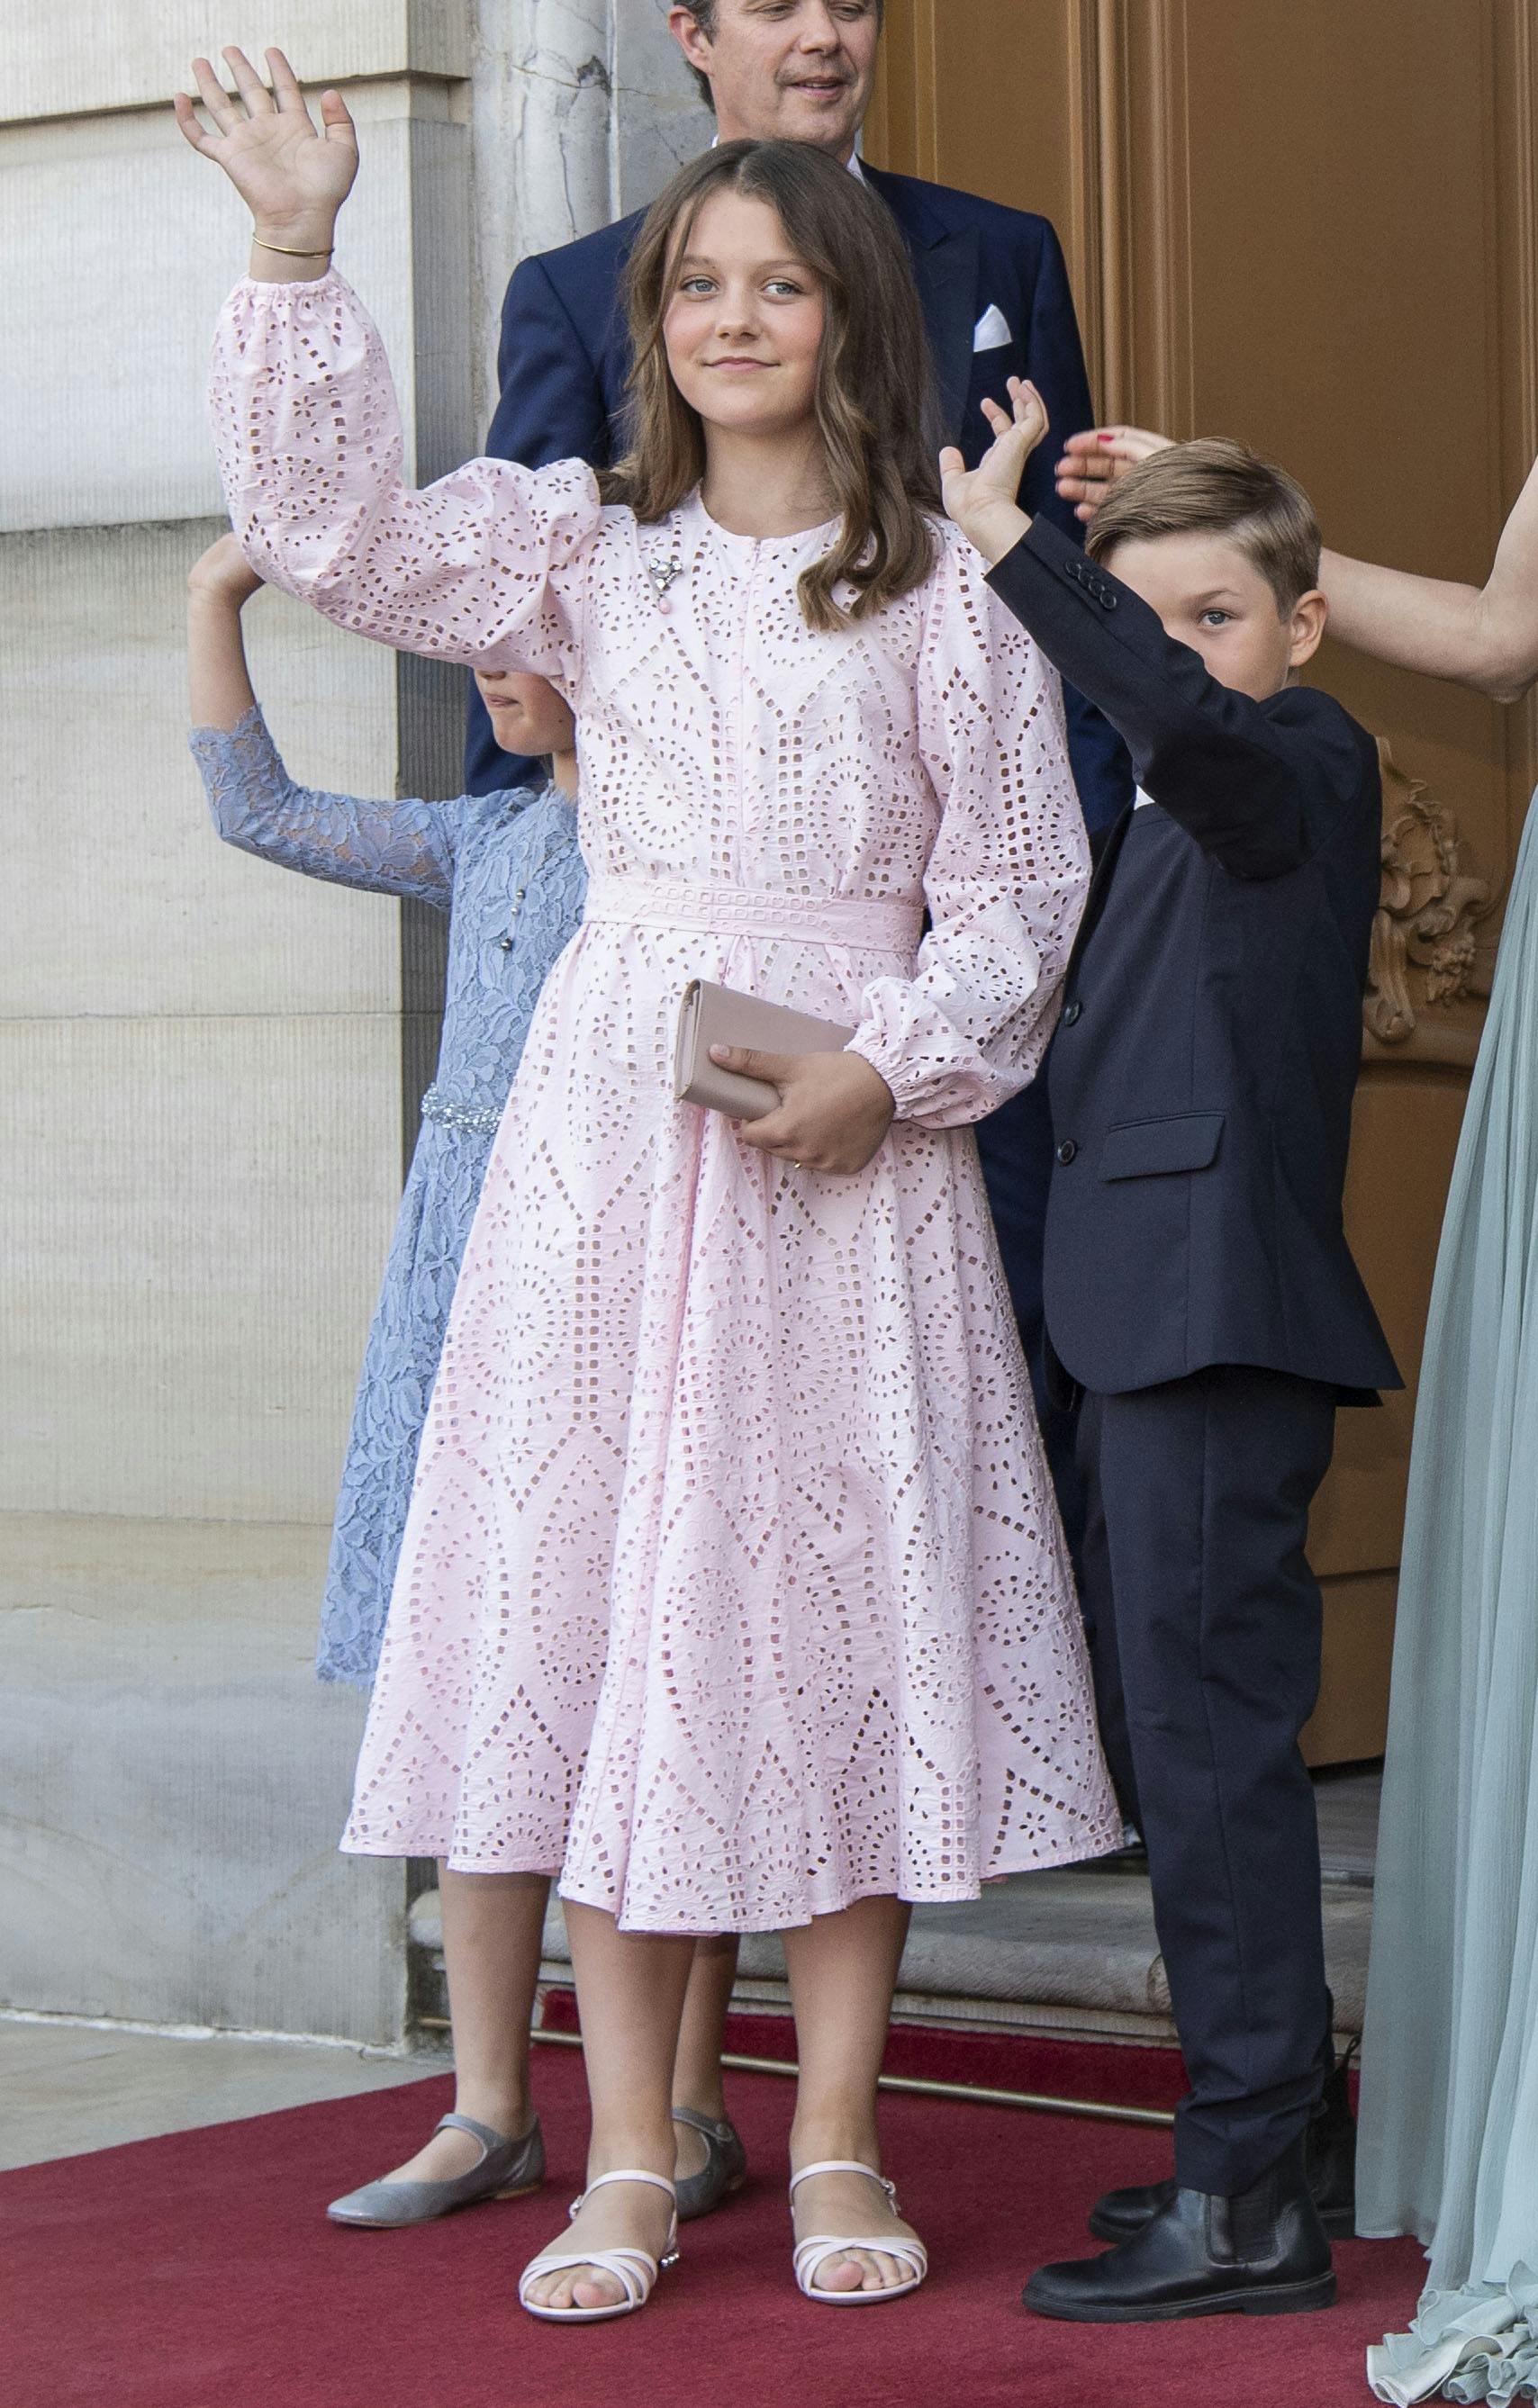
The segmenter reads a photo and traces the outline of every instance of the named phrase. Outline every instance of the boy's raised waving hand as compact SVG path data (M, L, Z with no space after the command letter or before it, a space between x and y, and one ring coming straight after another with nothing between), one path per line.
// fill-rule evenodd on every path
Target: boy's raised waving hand
M974 470L967 471L961 450L948 446L940 455L943 504L949 516L990 564L995 564L1027 534L1033 521L1017 501L1026 465L1047 435L1050 423L1043 400L1033 384L1013 376L1008 380L1013 416L988 397L981 405L996 439Z

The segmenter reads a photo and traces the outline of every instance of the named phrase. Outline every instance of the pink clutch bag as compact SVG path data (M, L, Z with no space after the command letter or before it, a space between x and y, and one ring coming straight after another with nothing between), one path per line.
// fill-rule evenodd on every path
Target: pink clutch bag
M767 1082L728 1071L710 1060L710 1048L718 1044L792 1055L838 1053L845 1050L856 1031L706 981L691 981L680 1006L674 1057L674 1098L742 1120L759 1120L778 1106L778 1091Z

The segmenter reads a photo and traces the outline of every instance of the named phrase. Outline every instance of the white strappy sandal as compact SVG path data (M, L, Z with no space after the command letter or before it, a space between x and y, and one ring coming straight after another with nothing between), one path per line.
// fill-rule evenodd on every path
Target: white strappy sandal
M662 2269L677 2262L677 2219L674 2214L661 2261L641 2249L630 2246L543 2255L525 2267L519 2282L519 2302L530 2315L548 2321L577 2322L607 2320L633 2314L648 2301ZM616 2303L597 2308L559 2307L536 2304L527 2296L531 2283L575 2267L591 2267L619 2282L625 2296ZM671 2181L649 2172L632 2169L614 2172L596 2178L571 2205L568 2215L573 2219L597 2188L625 2182L656 2186L676 2201L675 2185Z
M867 2304L898 2299L918 2288L928 2272L927 2253L923 2243L914 2238L888 2234L876 2237L812 2235L795 2244L793 2262L797 2283L803 2295L813 2301L839 2305ZM910 2279L879 2290L834 2290L819 2287L813 2279L816 2270L828 2257L857 2250L876 2252L892 2258L910 2270ZM815 2176L840 2172L860 2172L884 2189L895 2213L898 2211L895 2185L860 2161L834 2160L811 2164L793 2174L788 2190L793 2202L798 2185Z

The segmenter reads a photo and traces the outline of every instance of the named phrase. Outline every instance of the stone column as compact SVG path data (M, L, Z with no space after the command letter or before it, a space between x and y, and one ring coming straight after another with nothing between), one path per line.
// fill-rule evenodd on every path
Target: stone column
M474 162L475 308L479 330L477 424L487 424L496 397L496 355L502 297L512 268L522 257L564 244L649 204L676 166L710 142L714 127L667 28L667 0L480 0L471 89Z
M220 511L202 389L213 313L244 263L243 210L219 177L180 140L166 101L211 22L193 0L101 0L88 43L59 11L10 12L0 36L0 173L9 264L0 305L7 441L0 450L0 649L14 676L3 776L11 931L0 956L7 1354L0 1500L6 1674L0 1732L0 1857L7 1903L0 2004L92 2015L393 2039L402 2026L404 1869L336 1855L364 1701L311 1677L316 1614L356 1368L399 1192L403 1115L402 916L397 905L284 875L218 845L186 751L181 582ZM342 261L381 319L418 466L435 468L473 447L467 299L467 7L357 0L275 0L257 27L236 7L228 31L283 42L306 77L341 83L360 122L366 167L344 227ZM410 682L385 651L341 637L279 595L248 610L255 680L293 772L305 782L388 796L427 775L433 731L403 708Z

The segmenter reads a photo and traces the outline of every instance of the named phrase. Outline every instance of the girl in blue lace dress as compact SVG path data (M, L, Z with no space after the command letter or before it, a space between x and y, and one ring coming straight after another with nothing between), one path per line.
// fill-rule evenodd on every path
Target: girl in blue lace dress
M542 678L510 673L477 676L500 745L510 753L552 756L549 783L449 801L368 801L299 786L291 780L267 731L246 668L239 613L260 583L226 536L197 561L189 577L189 651L194 750L220 836L242 850L300 873L384 895L423 900L452 913L441 1047L365 1355L342 1478L323 1608L317 1670L323 1679L368 1684L378 1660L423 1427L460 1264L492 1146L544 978L580 922L587 878L577 842L575 726L568 705ZM528 2103L528 2022L540 1958L546 1885L542 1877L444 1874L439 1888L454 2034L458 2117L404 2168L332 2205L336 2221L379 2227L411 2223L539 2183L543 2154ZM681 2214L707 2213L741 2182L743 2156L722 2099L719 2057L737 1956L734 1942L699 1942L676 2072Z
M220 836L237 848L308 876L453 910L439 1073L423 1101L423 1121L364 1361L342 1480L323 1607L317 1667L320 1678L367 1685L377 1665L424 1422L460 1264L491 1148L546 974L580 923L586 879L576 834L574 728L570 709L541 679L510 675L481 680L499 741L507 752L553 756L550 783L448 801L369 802L296 785L286 773L247 679L238 611L260 584L225 537L197 564L190 580L194 721L191 742Z

